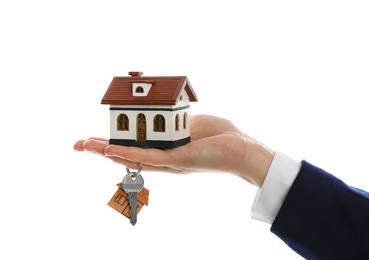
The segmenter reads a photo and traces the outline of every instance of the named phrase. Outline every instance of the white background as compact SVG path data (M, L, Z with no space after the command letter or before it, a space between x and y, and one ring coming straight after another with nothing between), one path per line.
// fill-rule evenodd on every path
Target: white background
M366 1L172 1L68 1L1 1L0 8L0 86L1 140L0 219L0 259L129 259L236 259L302 259L269 231L270 225L250 219L250 211L256 188L236 177L226 174L197 174L182 176L160 173L143 172L146 186L150 191L150 204L138 214L138 224L134 227L123 217L106 205L125 173L124 167L96 155L76 152L71 148L76 140L93 136L109 137L109 109L99 103L114 76L126 76L128 71L139 70L151 76L184 75L188 77L200 100L190 108L192 114L207 113L229 118L242 130L272 148L281 151L298 160L304 159L332 173L352 185L369 191L368 149L369 141L368 133L369 5Z

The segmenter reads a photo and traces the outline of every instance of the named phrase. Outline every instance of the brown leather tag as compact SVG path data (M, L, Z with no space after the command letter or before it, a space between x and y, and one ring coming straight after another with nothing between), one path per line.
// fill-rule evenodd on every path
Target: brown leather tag
M130 212L131 208L129 204L128 198L128 194L124 192L122 188L121 183L116 184L119 188L109 202L108 205L114 209L128 218L130 218ZM144 205L148 206L149 192L150 191L145 188L143 188L141 192L137 194L137 214L138 214Z

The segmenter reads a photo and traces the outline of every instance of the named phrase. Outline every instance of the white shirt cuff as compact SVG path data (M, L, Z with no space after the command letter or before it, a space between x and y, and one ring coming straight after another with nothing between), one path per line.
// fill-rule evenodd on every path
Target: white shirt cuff
M279 152L276 152L266 177L262 186L257 192L253 204L251 214L251 218L271 224L272 224L280 209L288 192L301 168L301 163L292 159L289 157Z

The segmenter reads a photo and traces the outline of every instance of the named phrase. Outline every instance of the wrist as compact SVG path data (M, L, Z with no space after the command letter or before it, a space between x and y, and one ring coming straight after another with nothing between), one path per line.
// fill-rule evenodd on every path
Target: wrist
M245 180L256 186L260 188L262 186L271 164L275 155L275 151L274 151L261 143L247 136L245 138L245 152L243 157L242 164L239 169L238 175Z

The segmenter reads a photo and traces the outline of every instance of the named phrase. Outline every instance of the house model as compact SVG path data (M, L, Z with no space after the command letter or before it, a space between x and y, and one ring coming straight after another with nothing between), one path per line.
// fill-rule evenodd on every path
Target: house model
M106 104L110 105L110 144L148 148L174 148L186 144L190 142L190 126L189 122L190 112L190 102L197 101L197 97L189 81L186 76L148 77L144 77L142 72L129 72L130 76L124 77L114 77L102 100L101 104Z

